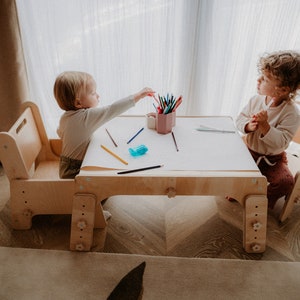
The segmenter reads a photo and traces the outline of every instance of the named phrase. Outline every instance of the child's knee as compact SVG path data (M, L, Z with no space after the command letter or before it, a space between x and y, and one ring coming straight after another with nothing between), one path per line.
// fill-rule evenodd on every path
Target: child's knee
M283 176L278 182L278 185L279 189L283 191L287 194L293 189L294 184L294 180L293 176L289 175L285 175L287 176Z

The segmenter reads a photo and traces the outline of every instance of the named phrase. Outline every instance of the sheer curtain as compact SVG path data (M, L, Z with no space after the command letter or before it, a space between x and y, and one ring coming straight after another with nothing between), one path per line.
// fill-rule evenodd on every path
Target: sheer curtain
M131 94L146 86L151 87L160 94L172 93L176 96L183 95L184 101L178 111L178 115L230 115L235 117L256 90L256 67L257 59L262 53L285 49L300 50L300 1L295 0L116 0L16 0L28 74L31 98L40 106L48 133L53 136L62 112L57 106L52 91L55 78L60 72L67 70L81 70L91 73L96 80L100 97L100 105L104 105ZM144 114L153 110L152 99L137 103L127 114Z

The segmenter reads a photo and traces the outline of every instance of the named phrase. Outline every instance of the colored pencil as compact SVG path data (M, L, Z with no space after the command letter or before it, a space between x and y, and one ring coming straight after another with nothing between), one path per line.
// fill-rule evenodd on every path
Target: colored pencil
M158 113L167 114L174 112L182 102L182 96L181 94L177 100L172 93L170 96L169 93L165 96L160 96L158 93L158 97L159 101L157 99L158 105L158 106L156 109ZM154 103L153 105L155 106Z
M103 145L101 145L101 149L102 148L110 154L119 160L126 165L128 165L128 162L127 162L120 157L109 149Z
M236 133L235 131L227 130L210 129L200 128L196 128L197 131L207 132L211 132L226 133Z
M196 128L197 131L210 132L214 132L229 133L236 133L236 131L232 130L228 130L218 129L216 128L203 125L200 125L199 128Z
M158 111L158 110L154 103L153 104L154 108L157 113Z
M107 129L105 129L108 135L115 146L115 147L119 147L118 146L116 143Z
M144 130L144 127L142 128L126 143L128 144L138 135Z
M179 151L175 137L173 131L172 132L172 136L176 149L177 153Z
M154 166L147 167L136 169L128 170L117 172L117 174L126 174L136 172L148 170L153 169L159 168L164 166L162 165L156 165Z

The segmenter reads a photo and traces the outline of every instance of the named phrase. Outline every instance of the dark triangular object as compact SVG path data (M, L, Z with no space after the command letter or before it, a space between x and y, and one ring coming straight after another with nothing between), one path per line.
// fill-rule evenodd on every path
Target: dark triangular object
M108 300L136 300L141 299L142 294L143 290L143 276L146 263L144 262L139 265L133 269L126 275L122 278L118 284L111 293L107 299Z

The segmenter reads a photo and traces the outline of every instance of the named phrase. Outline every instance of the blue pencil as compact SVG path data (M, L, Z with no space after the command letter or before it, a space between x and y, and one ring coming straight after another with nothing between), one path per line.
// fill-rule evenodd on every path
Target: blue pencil
M155 109L156 113L157 111L157 109L154 103L153 104L153 105Z
M144 130L144 127L142 128L126 143L128 144L139 134Z

